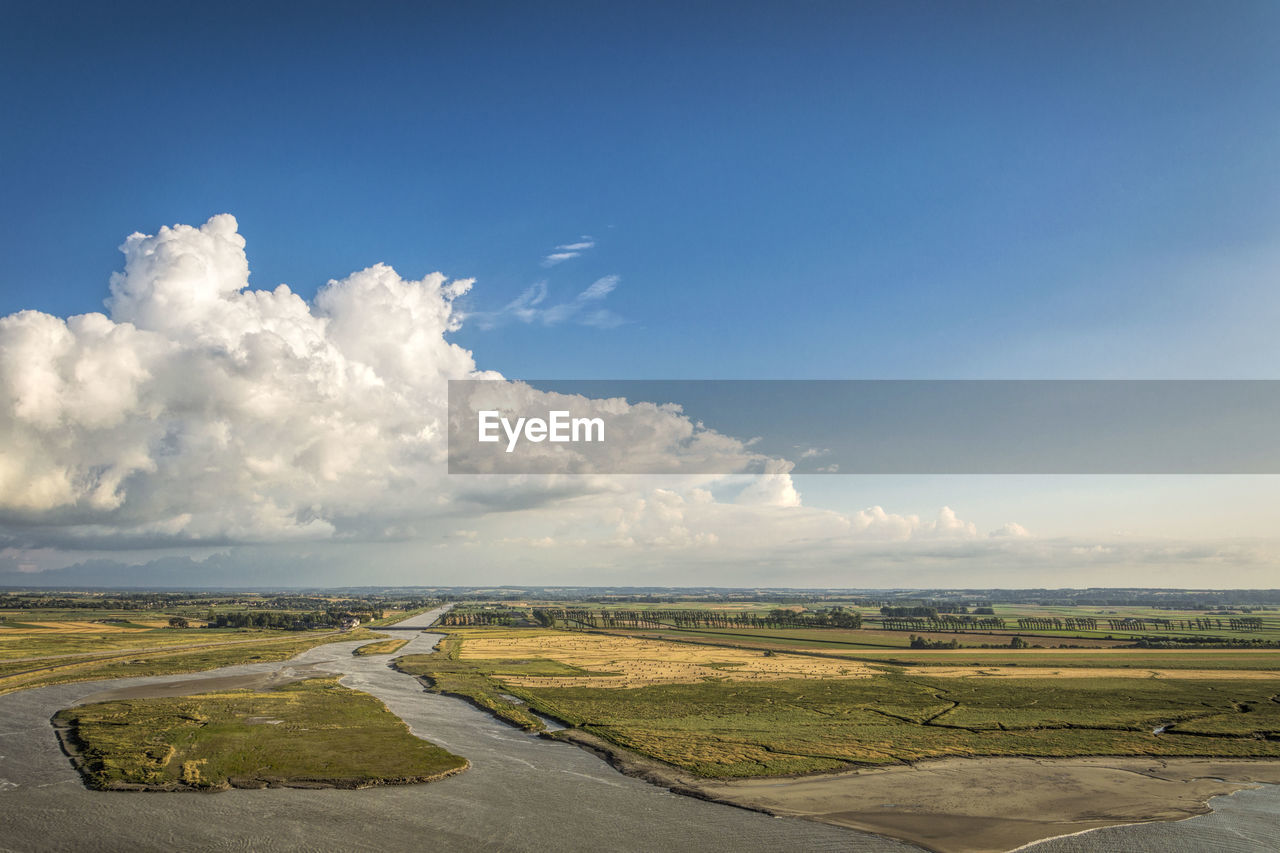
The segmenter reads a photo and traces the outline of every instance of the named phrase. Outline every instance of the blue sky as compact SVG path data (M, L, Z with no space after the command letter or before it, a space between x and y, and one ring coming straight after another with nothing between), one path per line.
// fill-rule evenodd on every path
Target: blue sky
M415 277L434 270L477 279L475 308L495 310L539 278L567 298L603 274L622 276L610 306L629 322L606 332L593 328L464 330L457 340L484 352L484 364L514 375L640 377L833 377L1275 375L1277 355L1257 331L1280 319L1273 293L1280 212L1280 110L1280 10L1272 3L844 3L552 4L229 4L162 15L146 5L9 4L3 39L4 209L0 248L8 261L0 312L32 307L63 314L97 309L124 235L232 211L248 241L255 287L287 282L300 293L379 260ZM586 233L598 246L581 259L544 272L539 258ZM1233 325L1227 347L1206 326ZM1090 341L1074 349L1044 341Z
M513 376L580 378L1275 378L1280 366L1274 331L1280 319L1280 109L1280 6L1270 2L1167 2L432 3L229 3L160 11L154 4L8 3L0 16L0 198L0 316L31 307L60 317L101 309L125 236L232 212L246 241L253 288L286 284L308 299L329 280L383 261L413 280L433 271L477 280L456 305L474 318L449 338L474 352L478 366ZM863 481L810 486L826 505L851 508L882 495L925 503L977 494L975 515L1046 500L1031 486ZM593 244L562 264L543 265L558 245ZM580 294L604 279L613 289L583 302ZM1237 484L1215 485L1223 497L1243 494Z

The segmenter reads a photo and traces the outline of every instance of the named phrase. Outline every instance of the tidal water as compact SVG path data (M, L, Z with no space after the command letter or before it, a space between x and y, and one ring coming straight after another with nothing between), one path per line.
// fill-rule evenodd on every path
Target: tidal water
M1257 853L1280 851L1280 786L1266 785L1256 789L1243 790L1211 800L1212 813L1176 822L1162 822L1102 828L1081 834L1052 839L1022 848L1023 853L1106 853L1111 850L1126 853Z
M357 642L318 646L288 662L229 667L204 674L213 677L241 675L309 665L343 675L342 684L374 694L419 735L471 760L470 770L431 784L359 790L235 790L214 794L113 793L88 791L60 749L48 719L57 711L103 689L190 680L193 674L61 685L0 696L0 851L68 851L251 850L390 851L413 850L488 851L864 851L871 853L908 853L919 848L876 836L797 819L779 818L684 797L620 774L585 750L523 734L461 700L424 692L416 679L387 668L387 658L350 655ZM1174 824L1114 828L1038 844L1035 853L1115 851L1277 851L1278 788L1218 798L1214 814ZM416 633L401 653L429 653L440 635ZM401 626L430 625L435 612L408 620Z

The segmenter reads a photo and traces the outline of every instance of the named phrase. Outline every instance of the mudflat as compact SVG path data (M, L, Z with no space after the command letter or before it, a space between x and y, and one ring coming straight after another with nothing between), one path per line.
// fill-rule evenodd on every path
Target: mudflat
M725 780L705 779L620 749L583 731L557 735L606 756L619 770L685 794L782 816L805 818L903 840L940 853L998 853L1042 840L1107 826L1183 819L1210 812L1209 799L1260 784L1280 784L1280 760L1190 758L1088 757L1056 759L1010 758L955 758L819 775Z
M311 678L340 675L313 665L285 666L273 671L243 675L206 677L171 681L104 690L87 695L78 701L77 705L120 700L177 697L218 691L241 690L268 691L292 683Z
M1008 850L1049 837L1117 824L1175 820L1209 812L1208 799L1260 783L1280 783L1280 761L1113 758L1061 759L949 759L907 766L861 770L836 775L774 780L703 781L695 786L714 798L765 809L773 814L805 817L902 839L942 853L975 853Z

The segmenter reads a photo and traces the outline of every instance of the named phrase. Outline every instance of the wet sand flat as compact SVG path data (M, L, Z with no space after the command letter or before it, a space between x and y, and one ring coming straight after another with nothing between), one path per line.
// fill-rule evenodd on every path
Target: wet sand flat
M975 853L1010 850L1039 840L1117 824L1178 820L1209 812L1208 799L1264 783L1280 784L1280 761L1114 758L1044 759L996 758L988 759L954 759L815 777L724 781L684 780L693 789L714 799L762 809L777 815L799 816L901 839L941 853Z

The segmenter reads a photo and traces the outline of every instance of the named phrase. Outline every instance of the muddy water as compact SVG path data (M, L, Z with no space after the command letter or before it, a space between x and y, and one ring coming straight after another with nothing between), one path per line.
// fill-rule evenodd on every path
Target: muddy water
M776 818L680 796L616 773L608 765L577 747L542 740L506 726L461 700L425 693L415 678L389 670L386 657L355 657L349 652L359 643L335 643L308 651L289 662L230 667L208 673L209 678L260 676L286 668L346 673L341 683L377 696L417 734L470 759L473 766L462 774L432 784L351 791L274 789L203 794L104 793L86 790L58 746L48 719L60 709L102 692L194 680L191 674L55 686L0 696L0 851L271 850L750 851L916 851L912 846L803 820ZM439 635L418 634L399 654L429 652ZM428 625L435 614L424 614L412 624Z

